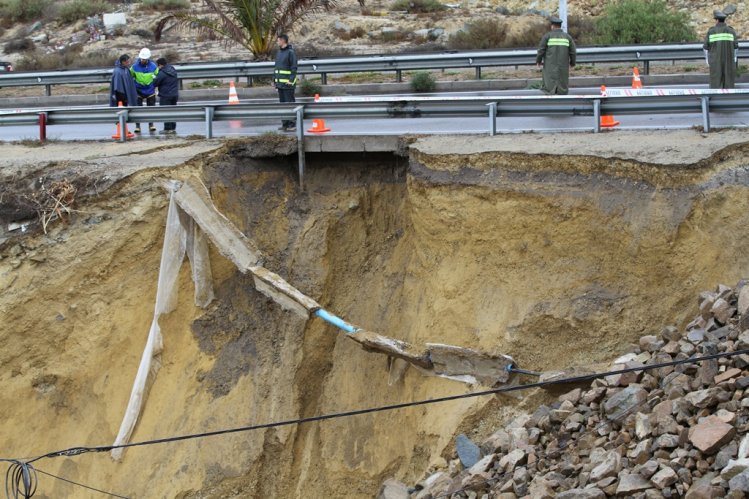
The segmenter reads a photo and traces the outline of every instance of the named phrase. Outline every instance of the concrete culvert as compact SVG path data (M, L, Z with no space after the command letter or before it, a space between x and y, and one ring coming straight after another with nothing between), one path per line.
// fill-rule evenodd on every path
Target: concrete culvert
M446 344L512 356L520 367L539 372L578 366L598 369L627 349L627 345L672 323L683 329L698 291L743 278L747 268L747 145L743 133L660 132L648 135L638 133L534 135L489 138L427 137L414 140L404 156L390 153L308 153L304 193L297 190L295 151L279 141L281 156L271 156L267 147L255 154L247 142L175 142L172 146L111 144L82 159L79 145L50 144L27 160L14 145L0 172L1 189L24 189L41 170L75 181L76 172L103 189L80 190L68 225L51 223L46 235L32 225L22 234L3 221L0 237L0 341L0 418L4 457L30 456L76 445L109 444L115 438L152 316L167 204L162 182L199 176L219 210L255 244L265 257L264 265L328 309L365 328L415 345ZM189 267L181 267L177 308L159 322L165 337L160 369L132 438L136 441L470 392L465 384L423 375L413 368L391 377L388 358L366 352L326 323L289 314L256 290L252 280L210 247L215 300L205 311L194 306ZM388 477L411 484L452 457L457 433L479 442L499 424L550 399L545 392L523 392L517 396L489 397L303 425L132 449L117 464L102 454L39 462L43 470L132 497L373 497ZM66 482L45 480L42 492L49 497L90 497ZM44 154L54 154L55 163L45 163Z

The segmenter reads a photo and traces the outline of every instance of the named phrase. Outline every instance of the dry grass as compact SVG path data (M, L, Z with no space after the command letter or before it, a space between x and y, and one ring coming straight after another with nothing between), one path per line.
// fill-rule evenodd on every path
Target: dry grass
M113 65L117 55L107 50L98 51L82 54L82 46L75 45L58 52L50 53L34 52L26 55L17 62L16 68L23 71L44 70L52 70L72 68L101 67L110 67Z
M540 20L528 26L518 34L511 34L509 22L505 20L493 19L482 19L471 23L464 29L451 36L448 43L449 48L456 50L469 50L526 47L535 47L548 28L548 24Z

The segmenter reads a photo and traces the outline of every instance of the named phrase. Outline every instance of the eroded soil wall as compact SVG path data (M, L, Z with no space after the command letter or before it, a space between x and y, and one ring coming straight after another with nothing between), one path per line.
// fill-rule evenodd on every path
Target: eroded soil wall
M390 155L309 155L306 194L297 191L293 158L254 158L248 147L235 144L176 169L138 172L88 202L69 225L56 225L48 235L29 235L5 243L0 250L0 310L4 319L0 328L0 410L3 456L28 456L75 445L111 443L119 425L151 319L167 199L161 184L164 179L200 174L218 207L268 256L265 265L334 312L369 329L415 343L447 343L512 355L524 369L543 370L605 362L639 336L688 319L682 314L699 290L745 277L749 262L746 230L748 201L746 147L738 143L697 161L668 162L486 150L472 154L440 153L417 141L407 158ZM165 346L161 367L132 440L265 422L466 392L466 385L409 372L399 381L389 384L387 359L363 351L321 320L301 321L255 291L251 281L211 251L217 299L205 312L194 307L188 266L182 267L179 307L162 322ZM456 431L477 432L537 403L543 393L520 398L471 400L279 429L128 450L120 464L103 454L40 461L40 469L134 497L371 497L389 475L412 483L450 451ZM42 479L40 497L95 497L62 482Z

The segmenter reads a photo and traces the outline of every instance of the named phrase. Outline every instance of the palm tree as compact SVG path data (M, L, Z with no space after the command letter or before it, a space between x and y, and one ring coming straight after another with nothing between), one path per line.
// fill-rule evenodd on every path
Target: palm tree
M278 34L288 32L294 24L309 14L328 10L335 6L337 0L202 0L202 5L208 10L209 16L201 15L195 10L174 13L162 19L155 30L156 42L160 38L162 30L169 20L176 19L182 26L210 36L217 36L227 42L239 44L251 52L256 59L263 60L269 59Z

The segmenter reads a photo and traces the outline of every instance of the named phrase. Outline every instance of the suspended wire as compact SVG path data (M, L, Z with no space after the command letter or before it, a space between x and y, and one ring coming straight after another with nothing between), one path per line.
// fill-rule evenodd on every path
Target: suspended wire
M36 472L40 473L64 482L93 491L113 497L121 499L130 499L126 496L120 495L115 493L103 490L67 479L66 478L49 473L37 468Z
M114 449L147 446L203 438L214 436L316 422L427 405L524 390L554 385L579 383L619 374L657 369L685 364L691 364L709 360L731 357L749 353L749 349L730 352L726 352L634 367L543 381L520 385L508 386L470 393L402 403L293 419L205 432L189 434L115 445L84 447L76 447L44 454L28 461L30 463L46 458L61 457L71 457L86 453L108 452Z

